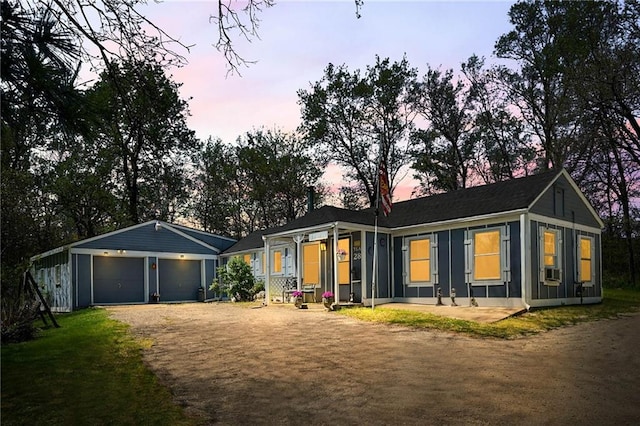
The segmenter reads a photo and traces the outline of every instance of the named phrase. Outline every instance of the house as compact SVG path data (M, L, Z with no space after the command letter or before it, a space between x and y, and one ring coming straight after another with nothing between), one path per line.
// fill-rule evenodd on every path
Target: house
M307 286L314 288L316 299L325 291L332 291L339 302L354 301L368 305L395 302L436 304L439 292L444 301L454 295L458 304L477 303L481 306L532 307L601 302L602 296L601 230L604 224L565 169L396 203L388 217L380 216L375 227L375 216L372 209L357 211L325 206L283 226L255 233L239 241L222 253L223 259L241 255L252 267L256 277L264 280L269 303L286 299L284 289L288 280L295 279L298 289Z
M235 240L170 223L153 220L148 222L132 226L54 249L31 258L33 277L50 299L52 310L66 312L93 305L147 303L154 300L154 293L162 301L193 301L213 297L208 288L215 276L221 252L234 244Z

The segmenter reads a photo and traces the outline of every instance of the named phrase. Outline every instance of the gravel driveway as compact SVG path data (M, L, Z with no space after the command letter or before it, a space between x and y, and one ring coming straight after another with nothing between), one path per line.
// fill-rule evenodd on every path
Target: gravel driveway
M172 391L176 402L184 406L188 414L203 419L205 424L323 424L354 425L358 424L517 425L539 424L560 425L631 425L640 423L640 315L636 314L613 320L599 321L561 329L530 337L511 340L479 339L446 332L415 330L393 326L360 322L331 312L295 309L290 306L273 306L252 309L226 304L193 303L108 307L113 318L130 324L135 335L153 340L153 346L144 353L145 362Z

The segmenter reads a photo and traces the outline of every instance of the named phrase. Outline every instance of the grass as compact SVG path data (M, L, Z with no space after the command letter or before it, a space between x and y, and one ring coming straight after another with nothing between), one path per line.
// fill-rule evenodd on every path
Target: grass
M343 315L366 321L393 324L422 329L430 329L459 332L478 337L514 338L588 321L611 318L640 310L640 291L621 289L605 289L602 303L594 305L579 305L548 308L533 310L524 314L493 323L482 323L439 316L434 314L380 307L374 310L367 308L344 309L339 312Z
M149 341L135 340L128 332L128 326L108 318L106 311L99 309L89 309L58 316L61 329L44 329L36 340L2 346L1 408L3 425L45 424L50 425L88 424L98 425L193 425L195 421L186 417L182 409L172 402L170 393L143 364L141 351L146 346L151 345Z

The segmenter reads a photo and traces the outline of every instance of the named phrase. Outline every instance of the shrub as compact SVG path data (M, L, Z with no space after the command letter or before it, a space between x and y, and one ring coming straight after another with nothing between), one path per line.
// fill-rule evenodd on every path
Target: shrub
M38 330L34 323L38 316L40 304L32 298L25 296L24 292L19 291L19 286L8 285L3 285L0 316L1 340L2 344L26 341L35 338L36 334Z
M226 293L229 297L233 296L242 300L250 300L255 282L250 266L239 257L234 257L226 265L217 268L218 279L221 281L212 283L210 289L218 294Z

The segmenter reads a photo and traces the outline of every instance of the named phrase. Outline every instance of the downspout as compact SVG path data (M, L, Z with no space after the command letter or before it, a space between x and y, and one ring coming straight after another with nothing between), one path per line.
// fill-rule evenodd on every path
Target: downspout
M520 249L521 265L521 293L522 303L528 312L531 308L530 304L529 293L527 287L527 277L531 268L531 243L529 230L530 226L528 215L524 213L520 215L520 235L521 245Z
M265 288L266 296L265 301L267 306L270 302L271 297L270 290L270 277L269 270L270 272L269 257L269 242L266 236L263 235L262 238L264 243L265 257Z

